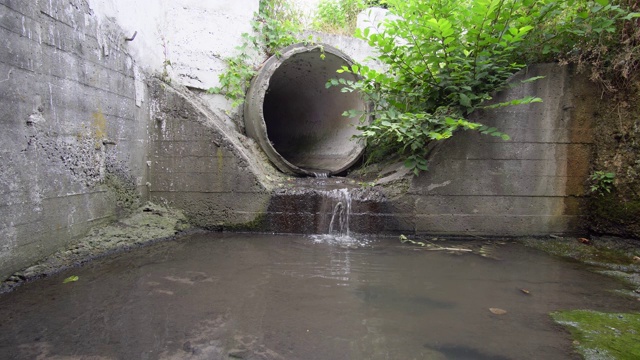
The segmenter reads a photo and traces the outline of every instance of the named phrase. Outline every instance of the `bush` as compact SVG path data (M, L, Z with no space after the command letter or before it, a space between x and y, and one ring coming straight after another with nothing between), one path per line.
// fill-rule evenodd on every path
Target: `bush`
M362 132L358 137L366 140L370 148L375 148L374 156L401 155L415 174L427 169L428 143L449 138L459 129L474 130L508 140L509 136L493 128L466 119L469 113L477 109L541 102L539 98L528 97L486 107L491 94L504 88L510 76L531 61L554 58L579 50L579 44L595 43L605 35L615 31L620 22L632 19L637 14L628 14L619 6L609 4L607 0L588 1L584 0L553 1L549 0L441 0L435 1L413 0L388 0L389 7L397 17L374 29L356 30L356 36L365 40L379 52L377 59L385 65L385 71L380 71L357 64L351 67L344 67L338 71L357 74L361 80L350 81L331 79L326 86L340 86L343 92L359 91L373 107L365 114L350 110L344 116L373 118L372 123L363 123L358 127Z

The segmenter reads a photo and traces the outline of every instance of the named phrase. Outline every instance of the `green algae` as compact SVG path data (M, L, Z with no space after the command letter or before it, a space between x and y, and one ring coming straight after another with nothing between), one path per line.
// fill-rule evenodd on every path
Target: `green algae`
M130 214L141 205L140 196L136 188L135 183L132 179L128 179L124 176L120 176L109 173L106 173L103 183L112 194L115 197L117 210L125 214Z
M172 237L191 228L185 216L181 211L148 202L134 211L127 217L105 226L96 228L69 248L63 249L47 257L36 264L15 273L11 277L0 284L0 293L10 291L24 282L47 276L111 254L124 251Z
M640 359L640 313L605 313L588 310L570 310L551 313L552 318L558 323L568 328L575 340L576 349L586 360L609 359ZM527 246L544 251L552 255L584 263L589 266L595 272L612 277L628 285L635 287L640 286L640 264L638 260L639 249L635 241L618 238L591 238L587 244L575 238L556 238L550 239L527 239L522 242ZM638 289L634 290L617 290L618 295L633 297L639 297Z
M640 313L605 313L586 310L557 311L550 315L558 323L568 328L575 339L574 343L578 352L587 360L604 359L616 359L623 360L640 358Z
M640 249L637 242L633 243L623 239L607 238L591 238L588 245L580 242L575 238L552 238L550 239L527 239L522 242L527 246L541 250L553 255L571 259L590 264L612 269L622 267L627 267L633 270L640 270L640 266L634 260L634 256L640 256Z

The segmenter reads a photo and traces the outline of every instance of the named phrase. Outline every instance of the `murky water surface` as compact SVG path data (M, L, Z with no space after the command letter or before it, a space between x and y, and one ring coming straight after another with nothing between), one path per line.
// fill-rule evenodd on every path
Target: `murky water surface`
M557 309L587 308L616 311L640 310L639 302L622 299L610 291L621 286L609 278L590 273L579 264L565 262L516 244L484 245L488 258L470 253L454 254L419 249L388 239L368 241L364 246L345 246L307 237L234 234L198 234L97 262L48 279L29 284L0 297L0 359L60 358L64 359L346 359L573 359L569 336L546 315ZM64 284L62 280L71 275L79 275L79 281ZM507 314L494 315L489 308L506 309Z

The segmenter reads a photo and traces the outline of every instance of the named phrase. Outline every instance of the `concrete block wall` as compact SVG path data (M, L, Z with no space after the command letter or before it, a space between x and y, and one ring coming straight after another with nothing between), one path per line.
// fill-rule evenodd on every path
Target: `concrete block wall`
M0 128L0 279L69 244L95 226L115 218L120 210L133 199L122 199L123 194L144 198L146 193L146 159L148 110L144 106L147 96L132 58L128 55L124 36L115 24L98 23L86 1L76 0L24 1L14 0L0 0Z
M153 201L166 202L184 211L188 218L193 224L210 229L232 229L236 227L246 228L248 224L262 217L267 208L274 182L282 176L269 164L254 142L236 132L219 119L196 95L183 88L170 86L156 80L151 82L153 105L152 126L150 130L149 162L150 178L150 196Z
M484 124L496 127L511 136L510 142L471 131L460 133L437 147L429 163L429 170L413 180L407 194L392 202L398 223L389 230L396 232L426 234L494 236L545 235L556 233L581 233L584 219L582 205L591 154L593 107L597 102L592 85L584 78L573 74L568 67L562 67L555 64L535 65L513 78L513 85L528 77L541 76L545 78L532 83L523 84L498 94L493 101L505 101L530 95L542 98L544 102L484 111L475 114L475 119Z

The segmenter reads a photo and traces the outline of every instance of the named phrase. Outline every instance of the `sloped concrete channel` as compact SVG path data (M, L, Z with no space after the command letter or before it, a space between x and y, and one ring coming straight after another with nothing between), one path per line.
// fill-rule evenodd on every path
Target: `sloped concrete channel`
M355 163L362 153L364 145L351 139L357 132L355 126L358 122L357 118L346 118L341 114L350 109L365 110L366 104L357 93L342 93L338 87L325 88L329 79L340 77L349 80L356 80L353 74L337 74L336 70L353 63L346 54L328 45L311 45L297 44L284 49L281 55L271 57L262 67L252 82L247 94L244 113L247 134L258 142L269 158L282 172L295 175L312 175L316 173L337 174L346 170Z

